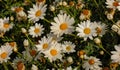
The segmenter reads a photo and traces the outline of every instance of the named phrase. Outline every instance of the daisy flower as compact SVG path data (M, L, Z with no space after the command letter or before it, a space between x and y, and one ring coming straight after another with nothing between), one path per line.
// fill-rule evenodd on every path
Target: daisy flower
M78 24L78 27L76 27L76 31L79 33L77 35L80 37L84 37L85 42L86 41L88 37L89 38L92 40L93 40L93 37L91 36L95 36L95 31L96 33L95 28L95 27L93 23L88 20L86 21L81 22L81 24Z
M64 38L62 37L57 37L57 35L52 34L54 33L50 33L46 35L48 36L46 37L52 37L52 42L58 42L62 40Z
M91 11L86 9L82 10L82 12L79 18L82 20L86 20L90 19L91 13Z
M52 42L52 37L50 38L51 37L46 38L45 35L42 39L41 37L41 40L37 41L40 43L36 45L38 51L42 52L49 49L50 48L51 40Z
M120 2L117 0L106 0L106 2L107 6L105 7L109 8L118 9L120 12Z
M99 59L95 57L91 56L89 57L84 58L86 59L83 64L83 68L86 70L100 70L103 69L99 66L102 65Z
M95 31L96 29L96 35L101 36L103 36L105 34L107 27L107 25L103 23L99 22L94 22L94 23L96 26Z
M12 52L12 47L8 46L1 46L0 51L0 63L7 62L8 59L10 59L9 55L10 56Z
M3 21L3 23L0 23L1 27L0 25L1 31L5 32L8 31L13 28L13 24L10 24L9 19L10 18L4 18ZM2 21L1 20L1 22L2 22Z
M62 52L61 51L62 49L60 44L56 42L52 42L54 43L51 43L51 45L50 49L49 49L44 52L46 58L47 56L50 61L51 62L56 60L59 59L61 60L62 58L62 53L61 55Z
M45 7L48 5L45 5L42 3L34 5L33 4L33 8L30 8L30 11L28 11L28 18L33 21L34 21L34 22L39 20L40 19L44 19L44 17L46 14L45 13L47 8Z
M60 36L64 34L70 34L74 31L74 27L72 26L75 21L74 22L74 18L70 18L70 15L64 14L58 14L58 16L54 18L54 20L55 22L50 23L53 25L49 28L51 28L51 33L52 31L55 35Z
M42 33L43 35L43 29L44 31L43 25L41 25L37 23L36 22L35 26L31 26L29 30L29 34L32 35L33 39L35 37L41 36Z
M112 55L111 56L111 60L114 62L118 62L120 65L120 43L119 45L115 45L114 47L116 51L111 51Z
M63 52L70 54L68 53L75 52L75 44L71 43L73 42L67 41L69 42L66 41L62 44Z

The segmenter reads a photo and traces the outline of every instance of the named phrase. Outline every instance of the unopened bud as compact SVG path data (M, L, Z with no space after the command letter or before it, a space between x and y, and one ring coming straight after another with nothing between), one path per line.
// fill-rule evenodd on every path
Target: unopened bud
M72 57L68 57L67 60L69 63L73 63L73 58Z
M94 41L96 44L100 44L101 42L102 41L98 38L95 38Z
M26 38L23 42L23 44L26 48L29 44L29 42Z
M50 11L55 11L55 7L54 6L50 6Z
M27 32L28 31L24 28L21 28L22 33L26 34Z

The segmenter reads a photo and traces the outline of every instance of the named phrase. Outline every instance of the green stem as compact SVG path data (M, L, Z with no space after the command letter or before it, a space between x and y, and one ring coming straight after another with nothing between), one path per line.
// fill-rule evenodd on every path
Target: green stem
M95 3L97 7L99 7L98 2L97 4L96 0L94 0Z
M44 18L43 20L49 23L52 23L50 21Z
M99 45L100 48L110 55L112 55L105 49L104 49L102 45Z
M29 35L25 34L28 40L31 44L33 47L34 45L34 44L28 36Z
M4 69L7 70L8 70L8 69L5 62L3 62Z

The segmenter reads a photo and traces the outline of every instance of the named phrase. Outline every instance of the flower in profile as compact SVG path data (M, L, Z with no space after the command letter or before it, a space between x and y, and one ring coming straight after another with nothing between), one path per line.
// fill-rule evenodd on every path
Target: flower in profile
M64 14L58 14L58 16L54 18L54 21L56 22L51 22L52 26L50 27L51 29L51 33L52 31L55 35L60 36L64 34L70 34L74 31L74 27L71 25L73 25L75 21L74 22L74 18L71 18L70 15Z
M111 51L112 54L111 57L112 62L116 62L120 64L120 43L119 45L115 45L115 47L114 45L115 51Z
M48 37L47 39L44 35L43 39L42 37L41 40L37 41L40 43L36 45L38 51L43 52L46 50L47 50L51 47L50 46L52 39L52 37Z
M34 5L33 4L33 8L30 8L30 11L28 11L28 18L34 22L38 21L40 19L44 19L44 17L46 14L45 13L47 8L45 7L48 5L45 5L42 3Z
M86 59L83 64L83 68L86 70L100 70L103 69L99 66L102 65L99 59L95 57L91 56L89 57L84 58Z
M13 28L13 24L9 22L9 17L8 17L7 18L5 17L3 20L3 21L1 19L0 28L2 28L0 29L2 32L5 32L8 31ZM3 23L2 23L3 22Z
M88 20L86 21L81 22L81 24L78 24L78 27L76 27L76 31L79 33L77 34L79 37L83 37L86 42L87 38L91 38L89 39L93 40L93 36L97 35L94 33L96 33L95 29L95 25L91 22Z
M108 11L105 11L105 14L109 20L112 20L114 18L115 10L113 8L109 8Z
M101 37L105 34L107 27L107 25L103 23L99 22L94 22L94 23L96 26L95 31L96 29L96 35L101 36Z
M47 56L50 61L51 62L56 60L59 59L61 60L62 58L62 53L61 55L62 51L60 50L62 50L61 46L62 45L56 42L52 42L51 45L50 49L47 50L43 52L45 55L46 58Z
M63 51L65 53L69 53L67 54L74 52L75 52L75 44L73 44L73 43L69 41L65 41L62 45Z
M106 5L107 8L112 8L116 10L117 8L120 12L120 4L119 0L106 0L107 7Z
M38 67L36 65L32 64L31 70L38 70Z
M89 20L91 15L91 11L87 9L83 9L81 14L79 18L81 19L79 20Z
M0 49L0 63L7 62L8 58L9 59L11 58L9 57L12 53L12 47L11 47L7 45L2 45Z
M30 26L29 32L30 36L31 34L33 38L36 37L41 36L41 34L42 34L44 29L43 26L44 25L41 25L37 23L36 22L35 26Z

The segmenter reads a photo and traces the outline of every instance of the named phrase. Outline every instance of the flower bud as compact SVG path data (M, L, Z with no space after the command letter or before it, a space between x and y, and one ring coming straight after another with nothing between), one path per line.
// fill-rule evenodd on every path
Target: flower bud
M65 1L63 1L63 6L67 6L67 2Z
M72 57L68 57L67 60L69 63L73 63L73 58Z
M104 55L104 51L101 50L100 53L100 55Z
M102 41L98 38L95 38L94 41L96 44L100 44L101 42Z
M38 70L38 67L37 66L33 64L31 70Z
M23 42L23 44L26 48L29 44L29 42L26 38Z
M55 11L55 7L54 6L50 6L50 11Z
M112 25L111 29L116 32L118 32L119 28L117 25Z
M22 33L26 34L27 32L28 31L24 28L21 28Z

